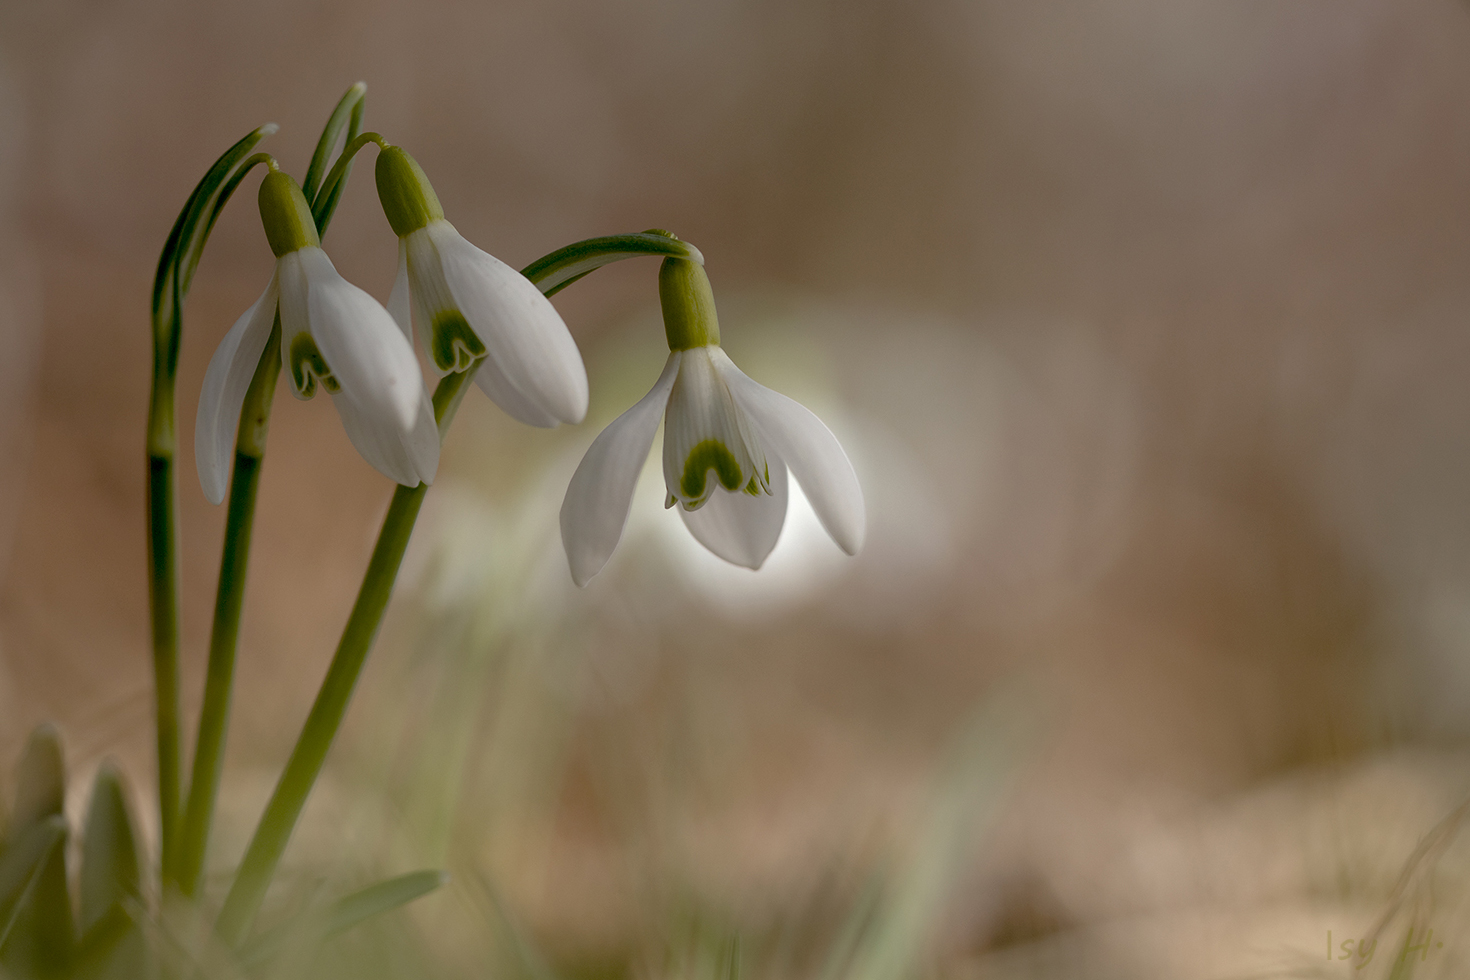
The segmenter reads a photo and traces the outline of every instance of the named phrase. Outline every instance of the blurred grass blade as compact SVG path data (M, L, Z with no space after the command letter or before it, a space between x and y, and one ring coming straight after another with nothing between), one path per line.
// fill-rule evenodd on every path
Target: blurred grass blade
M11 840L11 844L0 862L0 947L4 946L20 909L28 895L30 887L36 880L38 870L65 836L66 826L63 817L53 816L29 827L25 833Z
M20 840L34 838L30 832L38 828L43 830L42 840L56 835L38 858L39 865L26 881L23 895L1 920L6 923L7 938L0 945L0 965L21 976L55 974L69 969L75 938L65 865L65 848L58 841L65 837L66 824L62 815L65 784L64 762L59 732L47 723L34 730L18 768L16 801L7 835L21 851Z
M248 967L258 966L276 955L296 936L314 931L323 939L350 929L368 919L400 907L439 888L448 881L448 874L440 870L423 870L405 874L364 888L339 900L322 913L312 917L315 921L309 924L289 925L273 929L247 945L241 954L241 962Z
M73 976L82 980L130 980L147 976L147 953L142 932L124 904L118 903L111 906L79 939L74 963Z
M742 950L739 934L730 936L723 948L721 958L722 962L719 971L720 980L740 980L742 973Z
M83 837L80 875L80 925L83 932L88 932L116 906L128 899L139 897L140 871L137 846L120 771L111 760L105 760L100 768L94 784Z
M333 935L346 930L373 916L390 911L442 887L449 879L448 873L441 870L422 870L395 877L360 890L337 901L328 913L325 930L327 935Z
M1010 686L987 699L956 739L923 822L912 840L914 849L892 879L893 887L881 899L876 909L859 908L857 915L870 921L853 929L861 938L847 965L829 964L824 974L854 980L892 980L924 974L923 955L941 921L955 882L966 871L980 840L993 824L1036 725L1037 707L1029 692Z
M508 910L497 889L487 876L477 869L472 869L471 880L475 886L470 892L477 897L482 911L501 943L509 950L511 957L504 969L496 972L526 980L559 980L559 975Z
M655 256L685 258L704 264L702 254L694 246L664 234L647 232L634 234L592 238L566 246L538 259L523 269L522 274L537 284L545 295L549 296L600 267L619 260L642 256Z
M6 834L8 840L15 841L32 826L62 812L64 799L65 778L62 748L59 733L53 725L43 724L32 732L17 770L17 784L15 800Z
M50 841L12 913L8 918L8 933L0 949L0 964L8 975L22 977L57 977L66 975L72 966L76 940L65 866L65 819L57 815L32 828L42 830Z

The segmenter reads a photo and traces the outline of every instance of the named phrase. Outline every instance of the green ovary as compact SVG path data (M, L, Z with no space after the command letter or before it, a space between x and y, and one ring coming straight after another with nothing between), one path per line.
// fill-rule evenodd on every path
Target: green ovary
M706 439L695 445L687 457L680 483L680 489L685 500L699 500L704 496L708 471L712 469L721 485L727 490L733 491L742 488L742 474L735 457L723 443L716 439Z
M302 398L310 398L315 395L317 380L330 393L340 392L340 385L331 373L317 346L309 334L299 333L292 339L289 349L289 361L295 389Z
M469 370L477 360L486 354L486 348L458 310L448 310L434 315L431 332L432 356L437 367L444 372L461 372Z

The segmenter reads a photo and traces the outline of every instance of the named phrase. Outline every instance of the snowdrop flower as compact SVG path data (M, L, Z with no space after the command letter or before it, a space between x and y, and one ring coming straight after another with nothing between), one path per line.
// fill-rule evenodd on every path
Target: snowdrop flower
M416 161L399 147L384 144L376 162L376 179L383 210L399 240L399 269L388 307L405 334L412 341L411 321L415 320L434 367L440 374L475 370L474 380L488 396L514 419L538 427L554 427L560 422L581 422L588 406L588 385L581 356L559 314L535 284L501 261L467 242L446 219L434 190Z
M559 518L573 580L581 587L602 569L619 542L630 508L634 488L662 417L665 421L662 459L668 507L678 504L681 517L695 538L722 559L753 569L759 568L774 546L786 516L789 471L801 484L824 528L846 554L857 554L866 532L863 494L851 464L833 434L806 407L747 378L721 349L712 293L703 267L689 260L669 258L661 266L659 283L670 356L652 391L599 434L572 477Z
M195 455L205 497L217 505L225 496L234 437L246 392L277 321L280 327L283 364L298 398L312 398L319 385L330 393L349 438L365 460L389 478L407 486L433 482L439 455L439 434L414 351L385 309L367 293L342 279L321 247L312 214L298 185L288 174L274 170L263 179L258 200L264 229L278 263L262 296L242 315L220 344L207 370L195 429Z

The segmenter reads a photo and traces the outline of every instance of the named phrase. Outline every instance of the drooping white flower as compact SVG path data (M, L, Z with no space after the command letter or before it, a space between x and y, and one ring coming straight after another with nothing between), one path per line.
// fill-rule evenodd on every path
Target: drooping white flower
M400 241L398 274L388 308L411 341L414 320L437 372L476 370L475 381L488 397L516 420L539 427L554 427L561 422L578 423L586 416L588 385L580 352L554 306L528 278L470 243L445 218L436 195L416 161L399 147L386 145L379 154L375 171L383 209Z
M660 291L671 352L660 378L645 397L614 421L593 442L570 482L560 515L562 537L574 581L581 587L602 569L619 543L637 480L660 423L664 420L663 465L668 507L678 504L681 518L695 538L721 558L746 568L759 569L777 541L788 506L788 470L799 482L824 528L846 554L856 555L866 534L863 493L849 460L830 430L811 412L793 400L756 383L739 370L721 348L712 297L702 267L686 260L666 259L660 274Z
M439 440L434 414L413 349L387 311L371 295L342 279L321 247L304 196L290 176L275 170L262 181L260 199L261 218L278 263L265 292L229 331L209 363L194 430L196 462L205 496L214 504L225 497L235 434L245 395L278 316L283 364L298 398L311 398L319 385L330 393L348 436L363 458L388 477L406 486L432 482L437 468Z

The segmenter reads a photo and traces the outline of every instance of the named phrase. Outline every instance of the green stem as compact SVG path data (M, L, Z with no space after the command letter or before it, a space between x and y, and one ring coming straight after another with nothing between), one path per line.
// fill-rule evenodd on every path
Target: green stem
M189 282L220 209L239 182L228 183L229 174L263 137L276 131L273 123L248 133L218 159L192 191L169 234L160 256L153 286L151 308L154 361L146 440L148 463L148 549L150 614L155 682L161 869L172 867L179 810L180 783L179 688L179 588L175 494L173 468L176 443L175 410L175 382L182 331L182 309ZM201 227L206 209L212 207L211 218Z
M156 732L162 861L171 856L178 810L180 766L179 705L179 655L177 537L175 522L173 456L150 453L148 461L149 508L148 512L151 622L153 644Z
M332 169L322 182L320 190L313 205L313 215L320 227L324 215L329 214L329 208L334 206L341 193L340 185L344 182L356 153L370 143L376 143L381 149L389 145L379 133L369 131L354 136L347 142Z
M192 775L173 876L184 895L192 897L198 893L222 769L245 584L250 551L255 506L273 396L281 368L279 315L246 394L237 430L236 451L209 652L205 691L199 722Z
M399 486L395 491L356 600L326 676L300 736L245 855L216 925L220 938L231 947L239 944L245 937L338 730L387 605L410 536L428 486L421 483L414 487ZM468 386L472 371L445 376L432 398L442 439Z

